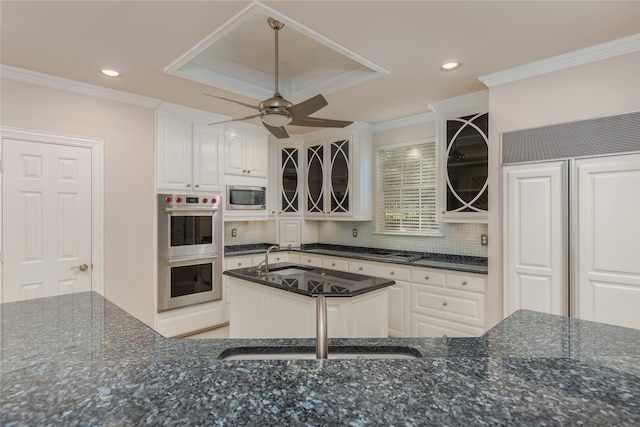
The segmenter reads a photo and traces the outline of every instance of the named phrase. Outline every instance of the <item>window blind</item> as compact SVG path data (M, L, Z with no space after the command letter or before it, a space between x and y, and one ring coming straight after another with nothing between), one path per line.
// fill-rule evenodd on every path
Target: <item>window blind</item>
M377 211L377 232L395 232L413 234L439 234L439 224L435 221L436 185L435 156L435 142L427 142L417 144L382 148L377 151L378 202Z

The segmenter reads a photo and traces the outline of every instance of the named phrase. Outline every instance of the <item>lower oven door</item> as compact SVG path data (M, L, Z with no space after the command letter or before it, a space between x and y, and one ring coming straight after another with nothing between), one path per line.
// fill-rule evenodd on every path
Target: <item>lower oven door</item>
M221 262L216 255L193 258L160 258L158 264L158 311L163 311L222 299L222 269Z

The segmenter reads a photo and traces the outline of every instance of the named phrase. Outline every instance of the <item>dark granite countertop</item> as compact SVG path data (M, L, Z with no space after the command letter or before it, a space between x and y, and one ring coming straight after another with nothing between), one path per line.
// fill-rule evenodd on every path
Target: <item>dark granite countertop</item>
M277 263L270 266L268 272L261 271L255 267L227 270L222 274L267 286L311 297L321 295L332 297L352 297L390 286L396 283L392 280L321 268L301 266L293 263Z
M5 426L42 425L66 426L157 425L171 426L220 425L280 426L285 425L401 425L405 426L454 425L636 426L640 424L640 331L520 310L480 337L452 339L331 339L329 352L354 346L408 346L420 352L421 358L389 360L298 360L224 361L217 358L228 349L261 346L313 346L313 339L238 340L206 339L166 339L97 294L88 292L0 305L2 324L0 422Z
M282 248L281 251L289 251L350 258L371 261L405 265L411 267L424 267L482 274L487 274L488 268L487 258L483 257L423 252L419 252L351 246L324 244L306 244L299 248ZM242 256L260 254L264 254L266 250L271 244L258 244L225 246L224 257Z

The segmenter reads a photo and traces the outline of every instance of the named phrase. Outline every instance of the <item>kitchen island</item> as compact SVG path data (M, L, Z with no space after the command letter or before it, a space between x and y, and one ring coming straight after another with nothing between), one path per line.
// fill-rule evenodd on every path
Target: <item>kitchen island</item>
M385 288L394 284L392 280L321 268L308 267L287 263L278 263L267 269L252 267L224 271L230 277L229 286L230 291L229 320L231 338L306 338L316 336L316 321L319 310L323 311L321 318L326 319L328 336L345 338L368 337L387 337L388 323L388 296ZM315 301L323 297L325 302Z
M218 358L227 350L260 346L278 347L313 346L311 339L166 339L96 293L88 292L1 305L2 379L0 419L2 425L368 425L548 425L631 426L640 424L640 331L527 311L518 311L479 338L339 339L329 341L329 350L351 346L412 347L423 357L392 360L291 360L225 361Z

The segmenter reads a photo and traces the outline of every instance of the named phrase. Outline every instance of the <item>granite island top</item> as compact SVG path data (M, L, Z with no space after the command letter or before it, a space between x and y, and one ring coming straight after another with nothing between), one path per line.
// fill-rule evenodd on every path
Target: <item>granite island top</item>
M290 263L277 263L270 266L267 272L261 270L255 267L250 267L230 270L226 270L223 274L255 283L311 297L322 295L330 297L351 297L363 294L393 285L395 281L386 279L322 268L308 267Z
M480 274L487 274L488 268L488 262L486 257L423 252L417 252L400 250L338 245L315 243L317 244L305 244L298 248L284 248L280 250L342 257L386 263L391 263L409 266L433 268ZM226 246L224 251L225 257L241 256L246 255L264 254L266 250L271 244L232 245Z
M640 424L640 331L528 311L518 311L479 338L331 339L329 350L358 345L414 347L422 358L389 360L295 360L225 361L217 359L224 351L236 347L313 345L313 340L301 339L238 340L208 339L166 339L96 293L88 292L0 305L2 355L0 420L4 426L39 425L165 425L169 426L222 425L410 425L544 425L635 426Z

